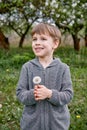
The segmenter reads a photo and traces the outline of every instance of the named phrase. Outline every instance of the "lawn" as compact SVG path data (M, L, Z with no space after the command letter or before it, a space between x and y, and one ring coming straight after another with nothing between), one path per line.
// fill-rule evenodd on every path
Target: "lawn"
M12 47L9 51L1 50L0 51L0 130L20 130L20 119L22 111L23 106L17 101L16 94L16 87L22 64L31 59L34 58L34 55L32 51L31 47L24 47L23 49L13 48ZM70 67L72 79L74 92L74 97L72 101L69 105L69 107L71 115L71 121L70 130L87 130L87 48L82 48L79 52L75 52L73 48L69 47L60 47L55 53L55 57L60 57L61 60L69 65Z

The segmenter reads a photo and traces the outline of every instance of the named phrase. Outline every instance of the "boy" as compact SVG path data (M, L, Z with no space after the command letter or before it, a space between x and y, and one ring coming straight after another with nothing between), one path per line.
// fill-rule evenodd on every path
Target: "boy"
M35 26L32 30L32 48L36 58L30 61L29 61L23 65L18 83L17 90L17 96L20 101L20 102L24 104L24 108L21 120L21 129L24 130L68 130L70 122L70 116L69 111L67 105L69 103L73 96L72 82L71 79L69 67L64 63L61 62L58 58L54 58L53 55L55 49L59 46L61 39L61 34L58 28L52 25L44 23L39 23L39 24ZM40 77L34 81L37 76ZM37 81L41 81L39 82L37 84Z

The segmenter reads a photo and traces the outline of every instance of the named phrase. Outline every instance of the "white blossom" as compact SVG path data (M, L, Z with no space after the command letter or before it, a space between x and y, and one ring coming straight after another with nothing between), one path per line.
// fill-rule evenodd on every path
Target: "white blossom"
M2 104L0 104L0 108L2 108Z

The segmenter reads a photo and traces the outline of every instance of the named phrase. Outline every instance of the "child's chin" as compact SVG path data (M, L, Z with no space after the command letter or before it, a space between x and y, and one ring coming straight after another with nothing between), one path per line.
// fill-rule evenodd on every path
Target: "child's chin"
M42 53L36 53L36 56L42 56L40 57L44 56L40 54Z
M45 56L41 55L35 55L39 58L43 58Z
M37 55L37 57L44 57L41 55Z

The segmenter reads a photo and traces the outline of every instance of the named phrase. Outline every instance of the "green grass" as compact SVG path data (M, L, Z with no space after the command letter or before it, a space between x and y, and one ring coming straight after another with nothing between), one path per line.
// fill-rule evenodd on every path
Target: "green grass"
M34 58L34 53L33 55L31 47L27 47L22 49L15 48L11 48L10 51L8 51L0 50L0 104L2 104L2 108L0 108L0 130L20 130L20 119L22 111L23 106L18 102L16 96L15 92L17 83L19 77L20 71L22 64L31 59ZM84 48L79 51L81 52L76 52L73 50L74 49L69 47L63 48L65 47L60 47L57 51L56 49L55 55L56 57L60 57L63 62L67 63L70 67L73 84L74 93L74 97L72 101L69 105L69 107L71 115L71 121L70 130L87 130L87 48Z

